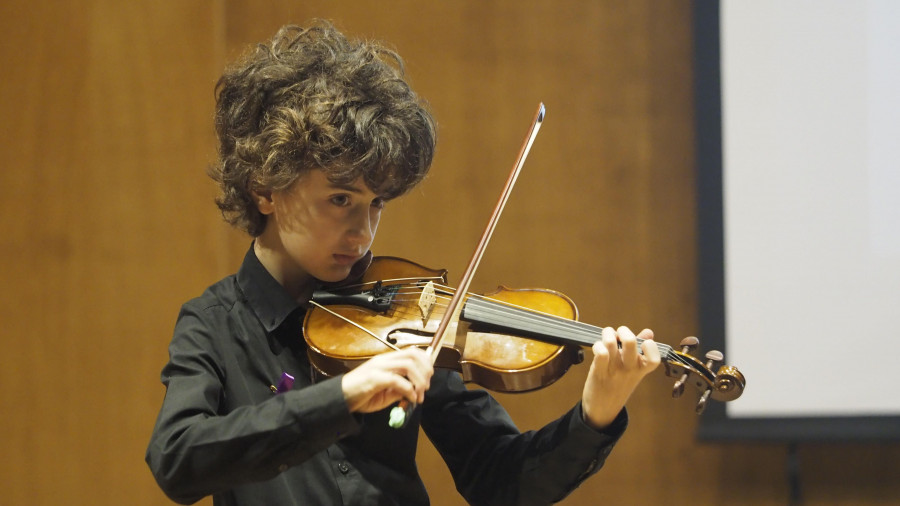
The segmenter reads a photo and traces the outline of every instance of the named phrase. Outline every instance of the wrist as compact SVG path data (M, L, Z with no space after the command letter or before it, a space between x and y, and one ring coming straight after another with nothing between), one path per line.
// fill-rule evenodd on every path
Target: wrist
M610 418L604 419L593 418L589 416L582 402L580 413L581 419L585 426L597 432L618 432L623 431L628 419L626 408L622 407L617 413Z
M610 409L596 409L583 401L581 412L583 422L593 429L600 431L604 430L613 423L623 408L620 408L614 411Z

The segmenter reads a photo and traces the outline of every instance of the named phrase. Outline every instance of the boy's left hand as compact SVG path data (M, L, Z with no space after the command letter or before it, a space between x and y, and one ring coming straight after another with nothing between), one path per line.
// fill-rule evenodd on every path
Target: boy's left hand
M602 339L594 344L592 348L594 355L583 391L582 404L585 421L595 429L603 429L613 422L634 390L644 377L656 368L661 362L659 349L653 339L653 332L646 328L636 337L630 329L623 326L615 330L609 326L602 330ZM645 340L640 347L643 354L638 353L637 338Z

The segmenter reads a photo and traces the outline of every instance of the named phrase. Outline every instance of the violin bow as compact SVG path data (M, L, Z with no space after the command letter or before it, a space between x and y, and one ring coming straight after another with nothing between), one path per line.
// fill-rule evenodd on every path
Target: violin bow
M494 231L500 216L506 204L543 121L545 114L545 104L540 103L530 128L490 219L457 288L448 305L430 344L426 349L433 365L438 354L442 340L451 321L457 313L461 302L468 291L472 280ZM394 428L403 428L417 405L404 399L390 411L389 425Z

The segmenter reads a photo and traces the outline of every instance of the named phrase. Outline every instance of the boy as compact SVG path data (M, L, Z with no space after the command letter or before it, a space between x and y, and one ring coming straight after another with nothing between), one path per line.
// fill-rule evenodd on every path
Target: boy
M316 287L353 278L365 271L383 205L420 182L431 164L435 143L434 120L403 79L402 62L395 53L371 42L349 41L329 24L320 21L309 28L283 27L268 45L261 45L224 73L217 86L216 124L221 160L211 172L223 192L217 203L228 221L255 238L239 270L182 307L161 378L168 389L145 457L161 488L174 500L188 504L212 493L216 505L357 504L428 504L428 497L415 466L415 449L420 425L448 464L459 492L472 504L545 504L561 500L600 467L627 424L624 404L641 379L659 364L660 357L649 330L641 332L643 356L637 352L636 337L626 328L604 329L602 341L593 346L594 357L580 403L542 430L520 434L504 410L483 390L467 390L457 373L434 369L424 351L413 348L378 355L344 375L312 383L300 324L308 301ZM403 398L420 405L404 428L390 429L387 408ZM296 384L278 383L285 373L294 376Z

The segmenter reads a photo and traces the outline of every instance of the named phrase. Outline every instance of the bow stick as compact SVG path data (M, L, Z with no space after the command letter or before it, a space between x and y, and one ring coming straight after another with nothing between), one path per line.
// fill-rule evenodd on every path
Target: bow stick
M440 322L431 342L426 349L433 365L439 352L442 340L451 321L458 313L458 309L463 298L468 291L476 270L483 256L501 214L509 197L543 121L545 114L544 104L540 103L528 133L498 201L457 289L451 299ZM391 410L389 425L394 428L403 428L417 405L404 399Z

